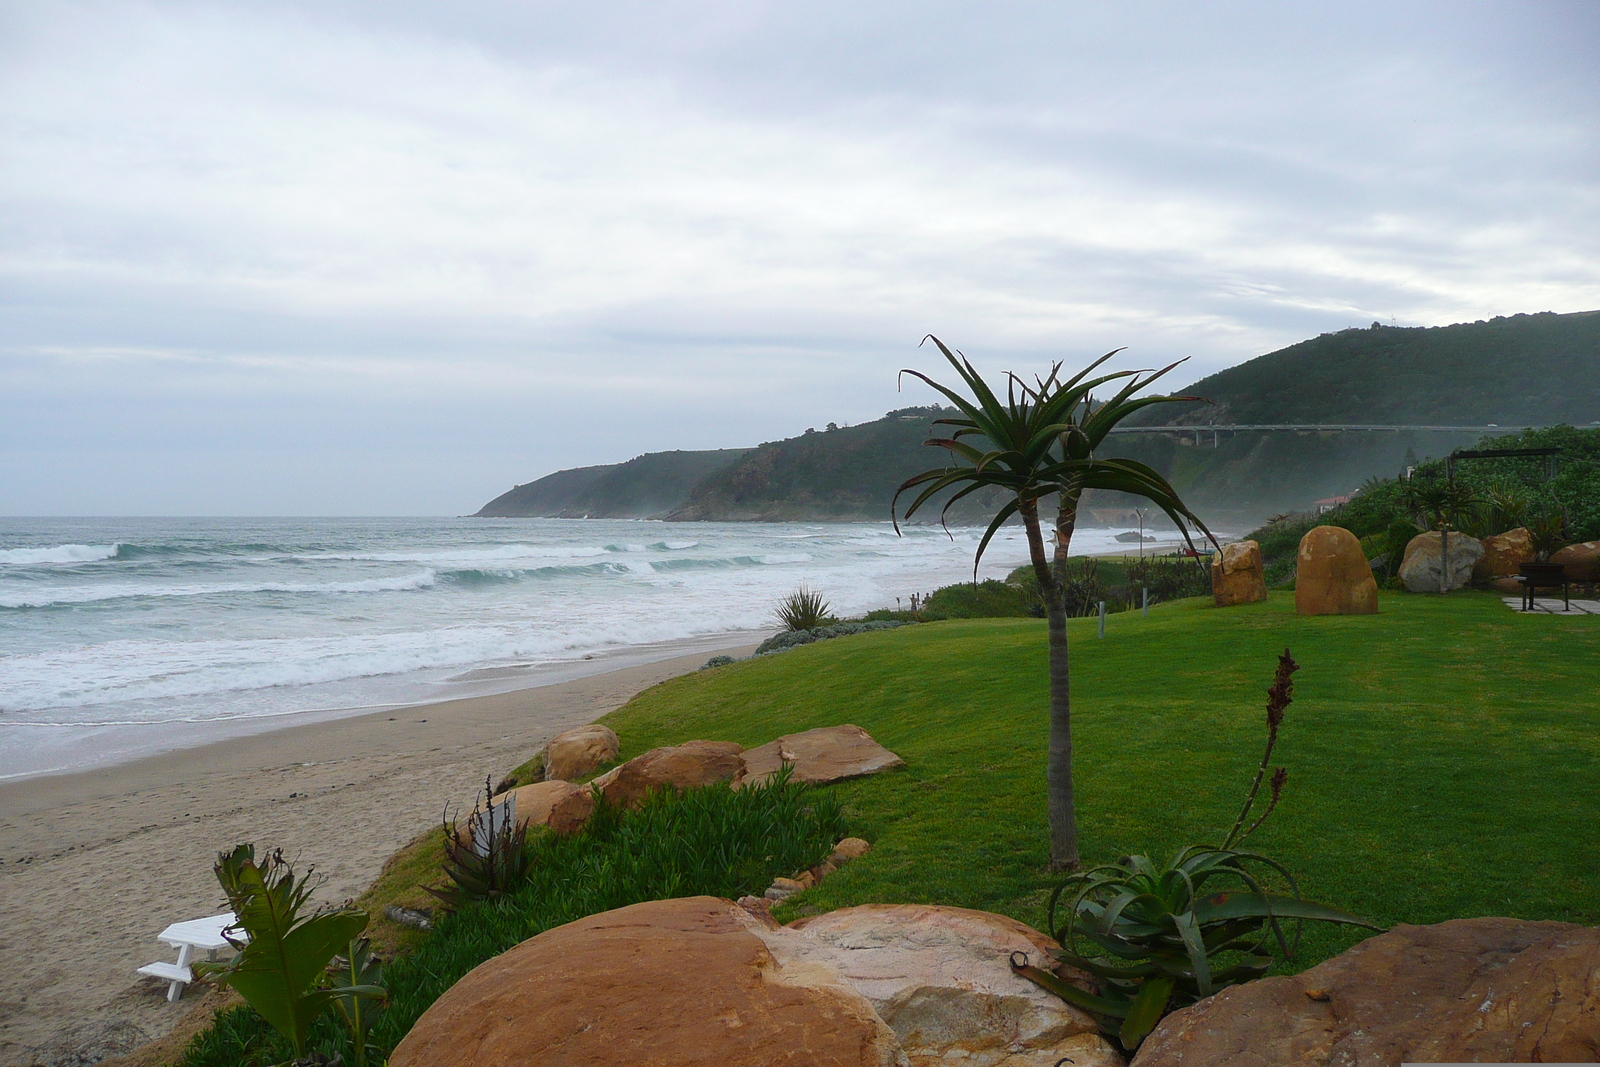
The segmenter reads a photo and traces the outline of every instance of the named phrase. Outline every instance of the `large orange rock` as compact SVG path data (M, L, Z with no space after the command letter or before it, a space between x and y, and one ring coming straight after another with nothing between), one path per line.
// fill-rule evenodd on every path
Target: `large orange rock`
M1521 564L1533 559L1534 555L1529 531L1523 526L1482 539L1483 554L1474 567L1473 576L1475 580L1486 581L1518 574Z
M493 804L500 804L509 797L515 796L514 818L517 825L548 827L558 833L570 833L581 827L595 808L590 788L559 780L550 780L516 788L493 798Z
M1594 582L1600 579L1600 540L1569 545L1550 555L1550 562L1563 564L1567 578L1571 581L1584 582Z
M1450 532L1448 539L1448 562L1440 565L1445 539L1439 531L1426 531L1408 541L1398 575L1409 592L1448 592L1469 585L1476 565L1484 553L1483 545L1476 539L1458 532Z
M743 771L742 746L736 743L698 740L649 751L602 775L592 783L612 802L625 807L637 805L650 790L666 787L685 789L733 780Z
M532 938L470 971L425 1012L390 1057L390 1067L836 1067L905 1067L897 1040L866 999L825 968L784 968L754 931L762 921L724 899L697 897L644 903L582 919Z
M1377 586L1359 541L1353 533L1343 528L1323 525L1313 528L1301 540L1298 551L1295 597L1297 614L1305 615L1377 613Z
M1092 1017L1017 975L1008 966L1012 952L1025 952L1036 966L1052 967L1048 954L1059 948L1053 940L1013 919L981 911L933 905L888 905L870 904L805 918L777 931L759 932L777 958L793 964L830 968L867 999L899 1039L911 1067L957 1064L969 1067L1052 1067L1064 1058L1081 1067L1121 1067L1122 1060L1100 1034ZM1073 971L1068 978L1087 988L1087 976Z
M1214 602L1218 607L1265 601L1267 597L1263 560L1258 542L1251 539L1224 545L1212 560L1212 579Z
M773 742L742 752L744 768L735 783L736 787L765 780L777 772L785 761L793 765L792 780L812 784L820 784L865 776L905 766L904 761L896 754L879 744L863 729L854 725L844 725L820 728L781 737Z
M616 732L596 722L566 731L551 738L544 748L544 772L547 779L575 780L616 759L620 750L620 742Z
M1394 1067L1403 1063L1596 1062L1600 1052L1600 929L1561 923L1477 917L1427 926L1398 926L1300 974L1263 979L1227 989L1165 1018L1142 1045L1131 1067L1224 1067L1247 1064L1281 1067L1331 1067L1355 1064Z

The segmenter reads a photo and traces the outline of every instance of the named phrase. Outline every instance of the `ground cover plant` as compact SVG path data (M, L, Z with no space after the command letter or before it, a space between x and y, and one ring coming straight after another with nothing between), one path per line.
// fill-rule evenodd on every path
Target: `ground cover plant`
M370 1046L391 1050L432 1002L471 968L538 933L585 916L647 900L704 894L732 897L762 892L774 877L810 867L823 860L846 829L839 804L830 791L808 789L781 777L737 792L722 786L651 796L638 811L625 814L602 801L584 830L567 837L532 837L527 881L491 901L462 905L458 911L439 916L431 933L415 942L411 951L382 969L389 1001L370 1029ZM257 1067L284 1062L298 1051L245 1006L221 1013L213 1027L195 1038L180 1061L180 1067ZM319 1053L354 1061L347 1028L324 1016L312 1028L306 1044Z

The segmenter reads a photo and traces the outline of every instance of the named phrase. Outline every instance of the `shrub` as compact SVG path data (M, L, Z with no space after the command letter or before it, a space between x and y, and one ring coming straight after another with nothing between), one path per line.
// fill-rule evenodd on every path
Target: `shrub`
M264 864L256 864L254 845L242 843L230 853L220 853L214 870L236 920L236 927L248 937L227 936L238 954L226 963L196 965L196 970L222 987L235 989L258 1015L280 1034L297 1058L305 1057L310 1026L340 999L379 999L385 994L381 987L353 982L339 987L330 983L326 968L341 950L354 954L354 945L369 921L365 913L347 906L302 914L315 886L310 871L298 879L280 851L273 851Z
M900 620L882 620L878 621L840 623L798 631L785 631L770 637L757 647L755 654L762 655L822 640L902 626L908 623Z

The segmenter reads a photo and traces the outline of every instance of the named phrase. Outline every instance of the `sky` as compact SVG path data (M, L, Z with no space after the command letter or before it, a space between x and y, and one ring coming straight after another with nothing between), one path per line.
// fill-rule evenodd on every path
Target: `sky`
M548 472L661 450L745 446L934 399L925 387L895 382L900 367L940 372L928 332L965 351L985 373L1079 363L1122 345L1124 367L1189 358L1174 386L1325 331L1370 324L1438 325L1524 312L1600 309L1600 3L1576 2L1300 3L697 3L145 2L0 2L0 515L459 515Z

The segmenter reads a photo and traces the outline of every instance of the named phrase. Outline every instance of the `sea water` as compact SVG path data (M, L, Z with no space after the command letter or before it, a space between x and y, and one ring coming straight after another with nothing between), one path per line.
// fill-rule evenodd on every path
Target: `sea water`
M802 581L820 592L841 616L899 604L970 576L980 530L859 524L781 524L519 519L0 519L0 778L85 768L314 719L520 688L617 665L730 646L743 634L753 642L776 629L773 608ZM1020 529L1001 531L986 553L980 576L999 577L1028 558ZM1074 551L1113 551L1113 531L1084 530L1075 538Z

